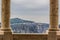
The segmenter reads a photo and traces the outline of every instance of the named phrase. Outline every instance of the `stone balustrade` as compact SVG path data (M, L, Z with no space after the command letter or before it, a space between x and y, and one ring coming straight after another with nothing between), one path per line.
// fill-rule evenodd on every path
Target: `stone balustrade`
M48 36L47 34L21 34L13 33L13 37L12 35L13 40L47 40ZM1 35L0 36L0 40L3 40L3 37L5 36ZM7 38L6 37L6 39L7 39Z
M13 36L12 35L13 40L48 40L48 34L23 34L14 33L12 34ZM4 35L2 35L4 34L0 35L0 40L3 40ZM60 40L60 35L57 35L57 40ZM6 37L6 39L7 39L7 38Z
M13 34L13 40L47 40L47 36L49 35L45 34Z

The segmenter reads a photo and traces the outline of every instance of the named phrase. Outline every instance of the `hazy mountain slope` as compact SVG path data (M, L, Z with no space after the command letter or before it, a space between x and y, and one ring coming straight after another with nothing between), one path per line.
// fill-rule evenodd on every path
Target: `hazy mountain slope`
M49 26L49 24L43 23L36 23L32 21L25 20L17 18L14 18L10 20L11 24L11 25L13 32L18 33L45 33Z
M35 23L32 21L30 21L17 18L12 18L10 21L11 24L18 23Z

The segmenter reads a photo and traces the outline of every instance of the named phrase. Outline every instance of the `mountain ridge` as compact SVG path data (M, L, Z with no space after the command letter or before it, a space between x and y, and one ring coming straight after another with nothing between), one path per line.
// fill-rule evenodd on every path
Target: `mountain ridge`
M10 22L11 24L16 23L34 23L34 21L22 20L24 19L17 18L14 18L10 19Z
M17 18L10 19L13 20L9 22L11 22L11 26L14 33L45 33L49 26L49 24L45 23L37 23L33 21L30 21Z

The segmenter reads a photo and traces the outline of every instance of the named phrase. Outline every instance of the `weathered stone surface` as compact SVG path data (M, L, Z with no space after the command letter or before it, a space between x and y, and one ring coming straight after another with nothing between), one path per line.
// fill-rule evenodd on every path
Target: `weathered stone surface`
M1 30L8 31L10 31L10 0L2 0L2 11L1 15L3 15L1 17L2 21L1 19L2 22L1 27L2 25Z
M58 30L58 0L50 0L50 26L49 30L54 30L55 28L55 31Z
M59 29L58 24L58 0L50 0L50 26L48 34L48 40L57 40L58 38L57 39L57 34L58 32L56 31L59 31L58 27Z
M47 40L48 36L48 34L13 34L13 40Z
M3 35L3 38L1 39L6 40L13 40L13 38L10 26L10 0L2 0L2 12L1 16L2 14L1 20L2 18L2 22L0 31L0 35Z

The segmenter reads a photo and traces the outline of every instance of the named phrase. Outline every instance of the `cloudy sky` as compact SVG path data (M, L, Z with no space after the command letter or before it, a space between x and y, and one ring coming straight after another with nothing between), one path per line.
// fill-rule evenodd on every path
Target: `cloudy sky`
M17 17L22 19L25 19L25 20L31 20L36 22L41 22L41 23L49 23L49 0L11 0L11 18L17 18ZM0 11L1 11L1 0L0 0ZM60 20L59 23L60 23ZM1 14L1 12L0 13ZM60 4L60 3L59 3ZM60 13L60 12L59 12ZM59 15L60 15L60 14ZM1 15L0 15L1 16Z

